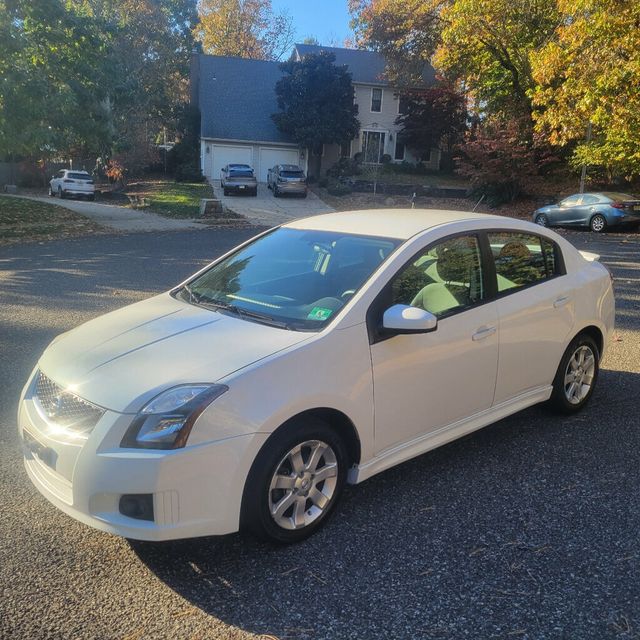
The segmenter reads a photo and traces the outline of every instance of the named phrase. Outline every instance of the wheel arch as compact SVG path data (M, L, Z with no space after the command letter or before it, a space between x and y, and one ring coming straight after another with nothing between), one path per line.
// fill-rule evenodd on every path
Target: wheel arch
M602 357L604 345L604 335L601 329L594 325L589 325L577 331L573 338L574 339L580 335L585 334L592 338L595 341L600 357Z

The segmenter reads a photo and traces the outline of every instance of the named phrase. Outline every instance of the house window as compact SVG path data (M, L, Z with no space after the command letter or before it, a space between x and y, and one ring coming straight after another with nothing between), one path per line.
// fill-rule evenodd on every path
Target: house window
M348 158L351 157L351 141L349 140L342 143L340 149L340 157L344 158Z
M382 102L382 88L372 88L371 99L371 112L381 112Z
M403 143L396 141L395 147L394 158L394 159L399 161L403 161L405 157L405 146Z
M404 95L400 95L398 99L398 114L401 115L406 115L408 111L408 97Z

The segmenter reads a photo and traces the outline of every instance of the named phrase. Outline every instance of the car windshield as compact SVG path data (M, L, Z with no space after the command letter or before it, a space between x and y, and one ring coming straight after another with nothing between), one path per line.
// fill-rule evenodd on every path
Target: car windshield
M293 330L314 331L319 330L332 320L353 295L402 241L395 239L363 236L316 230L303 230L280 228L255 240L212 267L179 290L178 295L184 300L193 304L231 313L245 319Z

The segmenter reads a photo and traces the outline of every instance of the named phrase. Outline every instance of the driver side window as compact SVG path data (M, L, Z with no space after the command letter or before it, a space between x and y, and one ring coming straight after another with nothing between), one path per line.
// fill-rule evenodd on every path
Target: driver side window
M403 304L422 308L440 318L463 310L483 300L485 296L483 285L482 269L480 248L476 236L460 236L453 238L449 238L429 247L395 277L392 283L392 304Z

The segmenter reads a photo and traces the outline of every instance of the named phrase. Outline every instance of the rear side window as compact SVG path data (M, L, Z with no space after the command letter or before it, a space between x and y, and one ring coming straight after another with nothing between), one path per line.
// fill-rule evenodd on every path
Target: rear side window
M497 232L488 234L489 241L494 260L497 279L497 287L498 293L515 290L541 282L559 275L559 267L554 243L544 238L534 235L510 232Z

